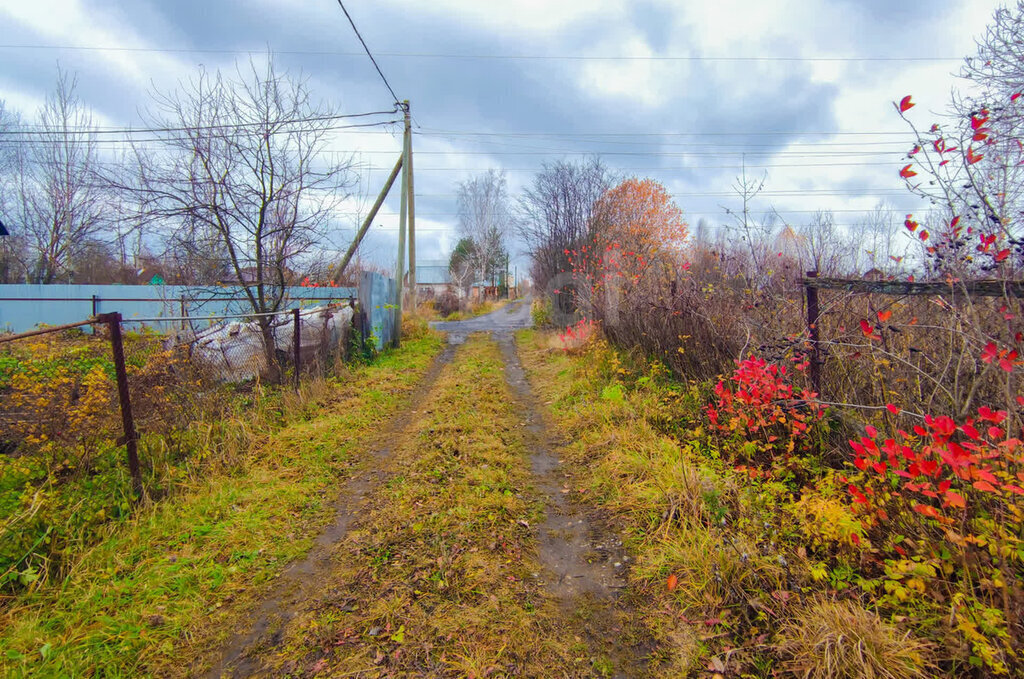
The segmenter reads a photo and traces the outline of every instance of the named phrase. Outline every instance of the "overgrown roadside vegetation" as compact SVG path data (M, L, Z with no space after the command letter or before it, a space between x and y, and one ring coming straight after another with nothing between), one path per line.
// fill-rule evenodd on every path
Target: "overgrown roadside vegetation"
M489 676L600 676L610 670L605 659L591 654L573 617L564 613L544 588L532 530L542 516L543 505L531 495L529 452L523 443L522 422L506 385L500 351L493 341L476 336L463 345L427 397L425 408L387 464L388 481L368 501L363 514L334 554L335 571L325 580L325 593L286 626L281 645L264 651L263 663L271 675L420 676L482 677Z
M309 549L318 528L328 519L327 505L338 482L358 466L384 420L402 406L441 348L440 337L424 328L406 334L402 348L383 355L370 365L355 367L341 379L323 383L303 399L284 394L269 423L263 410L249 410L224 425L224 431L242 429L252 434L251 445L237 451L240 457L227 466L210 465L193 470L179 494L109 524L96 544L75 555L63 578L6 598L0 611L0 672L6 676L125 676L186 674L190 657L230 635L266 582Z
M995 608L984 614L986 598L977 592L946 598L936 595L941 577L955 583L955 570L939 571L923 558L893 559L867 544L861 517L851 508L842 469L834 471L816 451L821 440L799 438L788 455L778 451L775 465L764 464L765 440L725 435L711 426L705 406L717 402L712 383L682 383L672 379L663 364L613 349L596 335L567 352L555 334L524 330L519 336L521 358L535 389L568 442L559 452L573 477L573 500L606 509L627 535L627 546L637 557L626 588L637 620L656 641L648 664L654 677L692 676L705 672L729 676L769 677L782 670L809 677L858 677L969 676L975 664L1013 663L1013 650ZM829 418L796 412L811 431L822 432ZM774 421L771 431L783 449L788 445Z

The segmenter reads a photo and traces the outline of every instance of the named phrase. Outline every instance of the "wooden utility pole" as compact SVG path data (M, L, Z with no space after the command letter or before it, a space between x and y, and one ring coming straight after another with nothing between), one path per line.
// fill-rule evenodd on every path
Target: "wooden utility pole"
M403 156L398 245L398 253L395 271L395 291L393 347L400 346L402 314L403 282L405 270L406 255L405 251L407 227L409 189L410 183L409 161L411 149L411 133L409 107L409 103L406 99L403 103L405 128L403 139Z
M408 226L409 248L409 283L411 306L414 311L417 304L416 271L415 224L415 199L412 142L409 107L406 101L405 118L405 133L407 146L406 159L408 170Z

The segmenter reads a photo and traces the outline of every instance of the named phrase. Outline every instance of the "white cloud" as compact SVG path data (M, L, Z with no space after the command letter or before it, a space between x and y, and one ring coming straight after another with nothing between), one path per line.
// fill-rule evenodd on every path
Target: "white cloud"
M618 22L625 14L629 4L624 0L562 0L558 2L547 0L494 0L490 2L481 2L477 0L432 0L426 3L419 0L384 0L380 3L412 13L431 14L449 19L454 29L480 29L495 33L507 34L511 32L536 37L547 38L583 21L599 21L609 26L618 26Z

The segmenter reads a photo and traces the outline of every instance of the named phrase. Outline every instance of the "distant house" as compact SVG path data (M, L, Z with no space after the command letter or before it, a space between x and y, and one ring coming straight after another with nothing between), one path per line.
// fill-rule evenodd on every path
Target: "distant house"
M503 296L515 297L513 280L511 276L502 275L493 280L484 280L473 283L469 291L469 298L471 301L478 302L488 299L497 299Z
M862 278L866 280L877 281L884 280L885 276L884 272L877 268L871 268L863 274Z
M441 295L452 286L452 282L447 262L437 260L417 263L416 268L416 286L418 297L427 298Z

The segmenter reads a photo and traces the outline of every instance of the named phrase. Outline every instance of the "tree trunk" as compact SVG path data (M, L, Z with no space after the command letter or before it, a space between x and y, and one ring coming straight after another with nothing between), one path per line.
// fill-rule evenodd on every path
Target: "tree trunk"
M273 316L259 316L258 321L262 338L267 367L266 379L273 384L279 384L281 381L281 367L277 356L275 339L272 326Z

